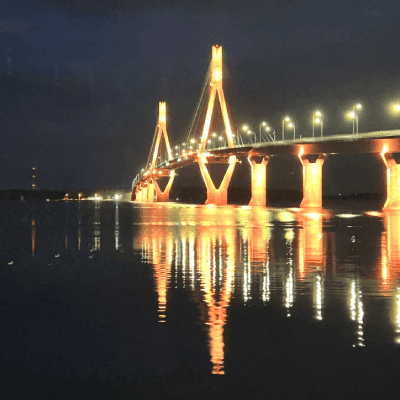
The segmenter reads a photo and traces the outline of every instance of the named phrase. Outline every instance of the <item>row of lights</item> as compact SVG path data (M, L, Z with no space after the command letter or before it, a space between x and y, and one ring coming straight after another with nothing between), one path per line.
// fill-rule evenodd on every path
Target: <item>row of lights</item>
M354 105L352 111L348 112L349 118L353 120L353 134L356 133L358 134L358 120L359 114L363 106L359 103ZM320 126L320 136L323 137L323 114L318 110L313 113L312 118L312 137L315 137L315 126L318 125ZM285 137L285 128L293 129L293 139L295 139L295 132L296 126L289 116L285 116L282 121L282 141ZM261 141L261 127L264 127L266 131L270 132L271 128L265 123L267 122L263 122L259 125L260 133L260 143ZM250 130L247 125L242 126L242 130L249 134L256 134ZM394 110L400 112L400 103L398 103L393 106Z
M192 154L196 152L195 148L196 146L197 140L192 138L189 143L189 145L185 142L180 145L176 145L174 148L175 152L175 156L179 157L177 161L181 161L180 156L184 157ZM353 134L358 134L359 130L359 115L362 109L362 105L358 103L353 106L351 111L347 112L348 117L353 120ZM312 136L315 137L315 125L320 125L320 136L323 137L323 114L318 110L312 114ZM285 128L289 129L293 129L293 139L295 139L295 132L296 126L289 116L285 116L282 121L282 140L284 140ZM239 137L239 131L241 130L248 134L251 142L251 135L255 136L254 144L256 141L256 133L251 130L247 125L243 125L242 127L237 129L237 137ZM261 144L262 136L262 128L268 133L273 129L264 121L259 124L259 139ZM219 136L215 131L211 135L212 138L207 140L207 144L211 145L215 142L213 141L217 136L221 147L224 139L222 135L225 131L223 131ZM396 112L400 112L400 103L396 103L390 107ZM150 169L144 173L144 169L140 170L145 176L151 173ZM273 131L273 140L275 140L275 131ZM153 174L157 174L157 171L153 169ZM170 162L166 162L166 166L168 166ZM181 146L184 147L181 153ZM196 148L200 148L200 143ZM236 138L233 133L233 138ZM163 172L159 171L160 175Z

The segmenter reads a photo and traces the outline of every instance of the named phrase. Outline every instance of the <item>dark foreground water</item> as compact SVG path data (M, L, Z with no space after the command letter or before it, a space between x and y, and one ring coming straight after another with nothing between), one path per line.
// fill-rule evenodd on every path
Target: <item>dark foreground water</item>
M4 398L104 399L165 398L199 399L318 398L398 398L400 384L400 214L357 211L308 210L234 206L219 207L170 204L139 205L138 203L82 202L30 203L0 202L1 233L0 260L0 368L2 393L11 393Z

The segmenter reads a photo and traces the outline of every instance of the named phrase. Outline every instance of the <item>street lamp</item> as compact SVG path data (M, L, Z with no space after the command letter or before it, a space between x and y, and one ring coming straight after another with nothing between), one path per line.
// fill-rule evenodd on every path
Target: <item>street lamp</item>
M264 129L267 129L267 123L264 121L260 123L259 127L260 141L259 141L261 144L261 127L264 127Z
M240 140L241 138L242 144L243 145L244 145L243 140L240 134L240 130L245 131L243 132L247 132L249 128L248 127L247 125L242 125L241 127L237 129L236 134L237 138L236 143L239 144L240 144L239 138Z
M320 124L321 130L321 138L323 135L323 121L321 117L315 119L315 123Z
M290 122L290 119L287 115L282 121L282 140L284 140L284 136L285 122Z
M312 121L313 135L313 139L315 136L314 131L314 127L315 123L320 124L321 124L321 138L322 136L322 131L323 127L322 118L322 113L320 111L316 111L313 115Z
M219 148L222 148L222 143L223 137L221 136L219 136L220 145Z
M275 141L275 129L272 133L272 134L270 133L272 128L266 123L264 121L261 125L265 128L264 129L267 133L267 142L270 138L273 141ZM261 136L262 138L261 131L260 132L260 143L261 141Z
M256 143L256 135L253 131L249 130L246 131L246 132L249 138L250 142L251 143ZM255 135L255 139L254 142L252 140L250 135L251 135L253 134Z
M353 135L355 132L355 126L356 128L356 132L358 135L358 120L359 112L361 111L362 107L363 106L359 103L354 106L353 105L353 109L349 114L349 116L352 120L353 118ZM358 109L358 113L357 111Z
M290 121L289 123L288 121L288 128L292 129L293 127L293 141L295 138L295 125L294 123Z

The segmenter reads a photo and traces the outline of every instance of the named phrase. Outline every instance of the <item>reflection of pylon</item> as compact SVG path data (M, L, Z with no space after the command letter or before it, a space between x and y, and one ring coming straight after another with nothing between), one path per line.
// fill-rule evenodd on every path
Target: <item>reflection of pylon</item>
M208 103L204 127L201 139L201 145L198 159L200 168L207 190L207 199L206 203L217 204L227 204L227 190L237 161L236 156L229 156L229 167L220 187L216 189L206 165L208 160L203 155L210 132L211 120L217 93L225 128L226 136L229 147L234 147L232 132L228 114L222 85L223 79L222 46L213 46L212 51L212 57L210 69L210 95Z
M208 327L210 353L213 366L212 374L224 374L224 330L227 318L227 309L230 303L234 284L235 267L237 263L235 212L234 208L227 208L222 211L213 207L206 207L202 208L198 208L197 215L198 232L197 233L197 254L199 262L201 285L207 310L206 323ZM218 273L223 275L221 282L216 276L216 270L218 264L219 268ZM220 217L221 227L214 222ZM220 246L221 253L216 252L216 246ZM221 265L222 257L225 260L226 266ZM217 300L217 292L219 292L219 300Z

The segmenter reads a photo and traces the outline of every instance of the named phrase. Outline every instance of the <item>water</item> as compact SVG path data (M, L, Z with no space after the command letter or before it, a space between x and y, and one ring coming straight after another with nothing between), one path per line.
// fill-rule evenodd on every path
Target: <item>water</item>
M82 201L47 203L1 203L1 310L3 331L1 341L2 374L17 387L35 388L39 394L54 383L54 391L64 382L66 386L58 397L71 395L71 382L85 387L87 399L92 393L93 382L107 382L117 394L116 382L124 382L124 390L145 386L149 390L158 390L158 396L177 398L191 391L202 398L211 394L242 398L257 398L259 393L291 397L295 394L309 395L321 390L335 398L349 393L369 395L371 390L394 390L398 387L396 371L400 364L400 212L308 210L238 206L225 207L171 204L144 204ZM224 380L215 381L216 375L224 375ZM296 383L288 390L287 381Z

